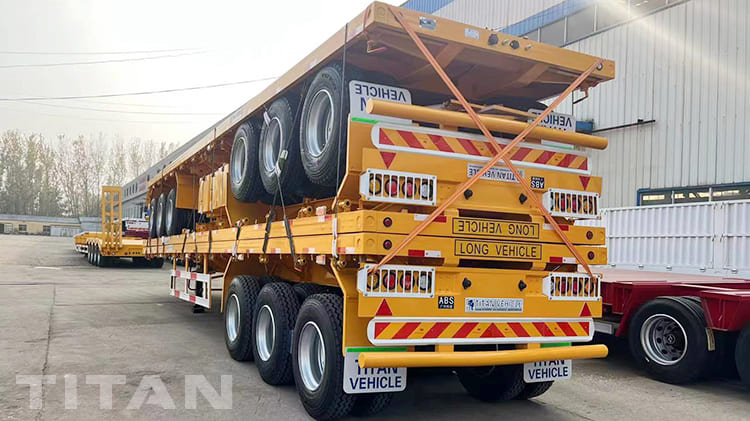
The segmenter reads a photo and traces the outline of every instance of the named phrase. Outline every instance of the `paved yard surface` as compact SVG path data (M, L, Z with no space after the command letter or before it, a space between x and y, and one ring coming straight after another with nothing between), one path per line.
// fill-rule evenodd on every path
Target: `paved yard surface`
M263 383L252 364L232 361L224 347L220 313L192 314L190 305L167 296L168 270L121 267L102 269L87 265L85 257L74 252L71 239L0 235L0 419L68 419L72 420L183 418L200 419L308 419L293 387L272 387ZM470 399L449 371L410 372L408 391L398 395L391 406L378 418L399 419L505 419L563 420L676 419L746 419L750 413L750 393L733 380L712 380L684 387L662 384L640 375L619 345L608 359L575 363L573 380L558 383L546 394L532 401L486 404ZM186 409L185 375L202 375L218 392L221 375L232 375L232 408L214 410L200 394L195 409ZM159 380L176 409L163 409L146 401L139 409L126 409L129 403L139 401L136 391L143 378ZM29 409L29 386L16 384L16 375L53 375L56 383L42 388L41 409ZM126 383L112 386L112 409L100 409L100 386L86 383L86 375L123 375ZM68 378L68 406L77 401L77 409L65 409L66 374Z

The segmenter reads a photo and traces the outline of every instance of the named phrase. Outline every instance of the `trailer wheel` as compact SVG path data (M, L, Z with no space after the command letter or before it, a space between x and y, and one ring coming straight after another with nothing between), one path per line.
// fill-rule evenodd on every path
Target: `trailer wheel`
M156 218L155 222L156 224L156 231L157 237L160 237L166 235L165 220L166 198L166 194L162 193L159 197L157 201L157 205Z
M156 217L155 217L157 209L157 198L152 198L149 208L149 238L156 238L158 237L156 221Z
M550 389L550 388L554 382L552 381L545 381L547 382L526 383L523 389L519 395L514 399L523 400L534 398L540 396Z
M252 203L258 200L265 192L260 178L258 152L259 141L258 128L253 124L249 122L241 125L236 130L231 152L229 173L232 192L236 199L243 202Z
M324 420L344 417L353 409L356 396L344 393L343 386L344 359L342 352L343 298L333 294L317 294L307 298L300 309L293 333L292 359L295 384L304 407L310 416L319 420Z
M489 402L505 401L513 399L520 395L524 389L526 384L523 379L523 365L505 365L503 366L467 367L456 368L456 373L461 383L471 396L482 401Z
M375 415L383 411L391 402L394 396L394 393L374 393L370 394L360 394L356 396L356 401L351 411L351 415L365 417Z
M274 195L278 190L280 185L285 197L291 197L297 186L301 185L300 181L305 179L300 162L299 143L297 139L297 133L294 133L294 114L291 103L287 98L283 97L274 101L268 109L264 118L264 123L261 131L258 154L260 178L267 193ZM277 170L280 156L285 149L287 153L286 162L283 170L277 179Z
M156 268L158 269L163 267L164 262L164 258L153 258L148 261L150 265L152 268Z
M639 365L657 379L668 383L679 384L693 381L701 377L711 365L711 354L708 349L705 315L700 305L689 299L682 297L661 297L653 300L641 306L633 316L629 333L629 343L631 352Z
M745 385L750 386L750 325L748 325L743 328L738 337L735 347L735 363L741 380Z
M247 361L253 359L252 344L252 313L256 299L260 290L259 283L255 277L242 275L236 277L232 280L228 289L224 305L224 322L225 326L224 333L226 346L231 357L238 361Z
M346 121L349 106L341 107L343 94L348 105L348 94L341 92L343 75L340 64L333 64L324 68L317 73L310 84L303 103L300 125L300 148L302 164L307 175L313 183L323 186L336 186L338 177L337 171L339 158L345 159L346 149L345 137L341 132L347 130Z
M267 284L261 289L256 301L253 313L254 337L253 356L261 378L268 384L273 385L291 384L293 380L291 354L291 335L299 308L299 304L291 285L283 282L272 282Z

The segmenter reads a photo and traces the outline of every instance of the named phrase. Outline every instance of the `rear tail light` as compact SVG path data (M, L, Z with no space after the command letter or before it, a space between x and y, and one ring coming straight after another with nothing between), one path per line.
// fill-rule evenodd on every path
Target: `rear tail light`
M368 201L372 201L407 204L426 205L432 206L436 205L436 190L437 177L432 175L375 169L368 169L365 173L360 176L360 192Z
M592 278L586 274L553 272L543 279L543 294L551 300L568 301L579 301L600 300L600 277L596 277Z
M597 193L570 190L554 189L549 189L543 196L543 203L545 207L552 215L572 219L595 219L599 217L599 208L598 204L599 196Z
M434 291L435 267L401 265L382 265L374 274L367 273L374 264L366 264L358 273L357 289L367 297L415 297L430 298L434 297Z

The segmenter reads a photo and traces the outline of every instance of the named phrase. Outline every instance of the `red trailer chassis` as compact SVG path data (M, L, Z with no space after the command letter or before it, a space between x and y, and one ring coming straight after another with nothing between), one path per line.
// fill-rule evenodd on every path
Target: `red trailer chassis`
M639 363L658 379L674 383L680 383L696 379L699 372L706 372L733 355L742 381L750 384L750 280L664 273L615 270L605 270L602 286L603 316L596 321L597 332L628 338L631 350ZM659 364L660 344L655 341L659 339L672 339L679 344L680 334L684 335L684 348L689 349L690 324L697 323L702 320L705 332L706 358L689 361L678 355L678 351L674 351L674 362L666 358ZM676 336L660 335L658 322L651 334L643 329L648 320L662 315L665 322L674 321ZM670 307L684 307L686 316L682 319L669 311ZM693 346L692 351L700 351L701 346ZM667 328L669 323L662 323L662 329ZM674 375L676 369L683 375ZM651 347L648 342L655 338Z

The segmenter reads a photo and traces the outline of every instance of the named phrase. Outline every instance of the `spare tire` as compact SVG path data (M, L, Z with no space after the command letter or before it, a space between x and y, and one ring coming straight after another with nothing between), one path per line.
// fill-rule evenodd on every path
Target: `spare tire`
M342 165L346 157L346 118L348 114L348 101L342 106L342 86L343 77L341 68L337 63L326 67L319 71L311 82L303 103L300 124L300 148L302 164L307 175L313 183L324 186L335 186L337 182L338 159Z
M158 237L157 231L156 218L157 198L152 198L149 208L149 237L154 238Z
M282 97L273 102L264 115L264 122L261 132L258 152L260 177L264 188L270 195L275 195L280 186L285 196L294 192L304 178L300 162L299 143L297 139L297 135L294 131L294 112L288 98ZM278 178L276 173L281 153L286 150L287 152L286 162L283 170Z
M165 225L165 218L166 198L166 194L162 193L159 197L157 202L156 209L155 218L156 228L156 232L157 238L166 234Z
M165 222L164 220L166 235L176 235L181 233L183 228L187 228L189 220L190 210L186 209L181 209L176 207L176 190L173 189L168 193L165 212Z
M239 126L236 131L232 148L230 162L230 182L233 195L236 199L243 202L252 203L260 199L264 192L263 184L261 183L259 171L258 146L259 140L257 127L251 123L247 122Z

